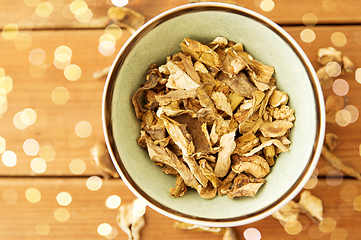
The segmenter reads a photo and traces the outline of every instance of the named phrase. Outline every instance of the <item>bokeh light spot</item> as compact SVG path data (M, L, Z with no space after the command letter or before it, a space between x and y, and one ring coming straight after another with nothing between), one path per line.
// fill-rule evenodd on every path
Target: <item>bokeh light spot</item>
M55 149L50 145L45 145L41 147L39 151L39 157L43 159L47 162L53 161L55 159L56 153Z
M272 11L274 8L275 7L275 3L271 0L263 0L260 5L260 7L263 11L268 12Z
M114 43L108 40L104 41L103 41L99 44L98 49L101 54L105 56L110 56L115 53L115 47Z
M56 11L61 10L64 4L64 0L46 0L53 5L53 11Z
M115 195L110 195L112 196L109 196L106 200L105 204L107 208L111 209L115 209L119 207L121 203L121 198L119 196Z
M54 9L52 4L48 2L42 2L40 3L36 6L35 13L41 17L49 17L53 11L53 9Z
M115 39L120 39L122 37L122 33L123 33L121 28L117 25L115 24L112 24L108 25L105 29L105 33L108 34L112 35Z
M322 3L322 8L327 12L331 12L335 11L337 7L336 3L332 0L324 0Z
M18 36L19 32L18 25L14 23L8 23L10 24L5 25L2 30L2 35L5 40L12 40L14 39Z
M358 193L358 190L356 186L352 184L348 184L344 186L343 186L340 192L340 196L342 200L347 201L353 201L356 197Z
M335 62L332 61L332 62L327 63L326 66L326 73L331 77L338 77L341 73L341 67L339 63Z
M351 216L354 212L355 210L353 206L353 202L351 201L344 201L340 203L339 207L339 211L341 215L346 216Z
M21 33L15 38L14 43L16 49L21 50L25 50L29 48L31 46L32 42L32 38L29 34Z
M43 64L46 58L46 53L43 49L37 48L35 49L33 49L29 54L29 62L34 65L38 65Z
M75 13L75 17L78 21L82 23L86 23L90 21L93 17L93 12L88 8L82 8L78 9Z
M100 177L96 176L92 176L87 179L86 184L87 188L92 191L96 191L100 189L102 185L102 181Z
M335 230L331 232L330 237L331 240L346 240L348 235L348 231L346 229L340 228L336 228Z
M4 96L0 96L0 115L5 113L8 109L8 101L6 97ZM7 93L3 94L6 95L6 94Z
M13 118L13 123L16 128L20 130L23 130L27 128L29 126L23 122L21 118L22 112L19 112L15 114Z
M128 0L111 0L112 3L117 7L123 7L127 5L128 4Z
M331 42L336 46L341 47L345 45L347 41L346 35L341 32L336 32L331 35Z
M97 228L97 232L102 236L106 236L110 234L112 230L112 228L110 224L106 223L104 223L100 224Z
M82 138L86 138L90 136L92 132L92 127L90 123L86 121L81 121L77 123L75 127L75 132L78 137Z
M73 1L70 5L70 11L74 14L76 14L76 11L82 8L88 8L88 6L86 2L81 0L77 0Z
M313 30L309 29L304 29L300 34L301 40L307 43L310 43L314 41L316 37L316 36Z
M303 24L307 26L315 26L317 24L318 20L317 16L315 14L311 13L307 13L303 15L302 20Z
M50 228L48 224L44 223L40 223L38 224L37 224L35 228L37 233L40 235L44 236L49 234L50 232Z
M28 188L25 193L25 196L27 200L31 203L36 203L40 201L41 199L41 194L39 190L35 188Z
M79 137L75 132L74 132L70 134L68 138L68 142L71 147L75 148L79 148L83 146L85 142L84 138Z
M322 231L324 233L329 233L333 231L336 227L337 223L333 218L325 217L324 220L319 226L320 231Z
M261 234L258 229L254 228L249 228L245 230L243 234L245 239L248 240L260 240L261 238Z
M336 169L333 169L328 172L326 176L326 181L328 185L333 186L337 186L341 184L343 180L343 173L340 171Z
M68 206L72 201L72 196L67 192L60 192L56 197L56 199L59 205L64 206Z
M34 171L36 173L41 173L45 172L45 171L47 167L47 165L44 159L37 157L38 158L34 158L31 162L31 167L32 171Z
M30 108L28 108L24 109L21 113L21 120L22 120L24 124L29 125L33 125L35 122L37 118L37 114L36 114L35 110L34 110Z
M6 148L6 142L5 138L4 138L0 136L0 153L1 153L5 152Z
M16 153L10 150L5 151L2 155L2 161L5 166L10 167L14 167L17 163L17 157Z
M70 214L68 210L64 208L59 208L54 211L54 216L57 221L61 222L65 222L70 218Z
M25 5L29 7L35 7L42 1L40 0L24 0Z
M34 139L28 139L24 141L23 145L23 149L26 154L30 156L35 156L39 151L39 143Z
M344 96L348 93L349 89L349 84L343 79L336 79L333 83L332 90L333 88L334 93L339 96Z
M312 174L309 180L304 187L306 189L310 189L314 188L317 184L318 183L318 179L317 175L313 174Z
M140 217L144 215L146 211L146 205L142 200L138 199L136 199L133 204L133 216L138 217Z
M287 222L284 226L285 231L289 234L292 235L296 235L300 233L302 229L302 224L298 221L297 220L293 222Z
M338 125L342 127L345 127L351 123L351 119L352 119L350 112L344 109L342 109L338 111L335 116L335 120Z
M63 105L67 103L69 99L70 95L68 90L64 87L57 87L52 91L51 98L54 103L58 105Z
M351 123L354 123L359 117L359 112L357 108L358 107L356 107L353 105L347 105L345 108L345 110L349 112L351 116Z
M3 197L4 201L8 204L16 204L18 199L18 195L15 190L9 189L5 189L3 193Z
M0 87L5 90L6 95L7 94L11 92L13 88L13 82L12 78L8 76L3 76L5 77L0 78Z
M310 237L314 239L318 239L324 236L324 233L321 231L320 230L318 227L318 225L311 225L308 229L308 233Z
M104 41L109 41L113 43L115 46L116 44L116 40L114 36L110 34L106 33L102 35L99 39L99 43L100 43Z
M86 167L86 165L84 161L80 159L75 159L71 161L69 165L69 168L72 173L77 175L81 174L85 171Z
M116 238L118 234L118 230L116 228L112 227L111 233L110 233L104 237L107 239L115 239Z
M68 79L70 81L74 81L78 80L81 76L82 72L80 67L78 65L74 64L69 64L64 70L64 74L67 80Z
M361 195L359 195L354 199L353 203L354 209L357 211L361 211Z
M361 84L361 68L358 68L355 72L355 78L357 82Z
M30 71L30 75L35 78L42 78L45 74L47 70L47 68L45 64L43 63L39 65L31 65L29 71Z

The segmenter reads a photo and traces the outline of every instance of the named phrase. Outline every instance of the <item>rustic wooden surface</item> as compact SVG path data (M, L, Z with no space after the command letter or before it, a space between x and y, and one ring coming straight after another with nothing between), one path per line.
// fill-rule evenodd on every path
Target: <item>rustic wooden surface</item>
M34 0L2 0L0 6L0 29L10 23L17 24L21 34L28 34L32 40L30 46L22 51L16 48L15 40L7 40L0 36L0 80L3 73L12 79L12 90L5 95L7 100L7 109L0 117L0 137L6 141L6 147L0 151L13 151L17 157L16 165L12 167L7 166L0 160L0 240L25 239L107 239L96 232L100 223L108 223L119 232L113 239L127 239L126 234L117 226L116 219L118 209L110 209L105 206L105 200L112 195L118 195L124 204L136 199L120 179L109 180L102 178L102 187L96 191L89 190L85 184L90 176L102 176L91 163L89 150L97 141L102 140L101 113L101 100L105 77L93 80L93 72L101 69L111 64L116 54L131 34L125 29L121 38L116 41L115 53L110 56L104 56L98 51L99 39L108 23L106 19L107 10L112 6L111 0L85 0L94 17L90 23L79 23L76 19L64 14L66 8L73 0L48 0L56 8L46 21L40 24L38 19L34 17L35 7L27 6ZM356 71L361 65L361 33L361 3L356 0L334 0L274 1L274 8L270 11L264 11L260 6L261 0L231 1L262 14L279 24L300 44L317 70L320 66L317 62L317 50L322 47L335 47L354 62ZM239 239L245 239L244 232L252 227L259 231L263 239L358 239L361 232L359 225L361 218L360 208L353 209L361 193L361 182L335 173L322 157L317 167L318 181L316 186L309 190L323 200L325 217L333 219L335 224L330 231L321 232L316 225L306 217L301 217L302 231L294 235L287 232L277 219L270 217L253 224L235 228ZM361 172L361 123L359 119L345 127L334 124L327 124L327 131L335 133L340 137L340 145L333 151L343 162ZM147 224L141 233L141 239L222 239L222 236L209 233L196 233L172 228L174 220L165 217L148 208L145 215ZM128 7L143 14L147 20L168 9L188 3L186 0L129 0ZM40 146L51 145L56 153L55 159L46 163L46 170L39 173L34 172L31 165L32 160L40 154L30 155L23 150L23 144L28 139L35 139ZM72 51L71 62L79 66L82 72L81 77L75 81L66 80L63 71L52 66L55 49L62 45L68 46ZM361 110L361 85L356 81L354 72L338 77L347 81L349 88L347 95L350 104ZM15 115L28 107L39 113L35 123L22 130L15 127L13 120ZM46 52L45 70L34 73L34 68L29 61L29 53L38 47ZM91 125L91 134L81 140L81 144L73 145L71 138L74 134L76 124L84 120ZM57 105L52 101L51 92L58 87L65 87L69 93L69 99L66 104ZM36 188L42 194L38 203L30 203L25 193L28 188ZM70 205L60 206L55 197L61 192L68 192L72 198ZM70 214L69 220L62 222L54 218L54 212L59 208L66 208ZM302 20L306 13L313 13L318 19L316 26L306 26ZM339 47L330 37L336 32L342 32L347 40L345 45ZM317 38L311 42L304 42L299 35L306 29L311 29ZM71 170L74 159L86 165L82 172L75 173ZM50 230L45 234L37 228L38 224L46 224ZM331 89L324 89L324 96L335 94ZM344 189L353 189L346 198ZM55 129L61 131L54 140Z

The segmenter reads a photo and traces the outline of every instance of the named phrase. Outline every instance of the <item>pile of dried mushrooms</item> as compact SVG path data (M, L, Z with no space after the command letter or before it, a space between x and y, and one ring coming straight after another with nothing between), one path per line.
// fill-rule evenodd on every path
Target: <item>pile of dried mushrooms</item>
M203 198L210 199L215 197L217 193L221 196L227 195L230 199L243 196L255 196L260 187L265 184L265 179L278 154L289 151L290 140L287 138L295 120L294 110L287 106L289 96L277 88L275 79L273 76L275 69L258 61L245 51L243 44L231 41L224 37L217 37L210 43L204 44L186 37L180 45L182 51L168 57L165 65L158 66L151 64L144 83L133 96L132 100L137 118L141 120L141 130L138 144L147 149L151 160L161 167L164 173L177 176L174 188L170 188L170 194L176 197L183 196L189 187L194 188ZM141 103L140 96L144 96L145 104Z

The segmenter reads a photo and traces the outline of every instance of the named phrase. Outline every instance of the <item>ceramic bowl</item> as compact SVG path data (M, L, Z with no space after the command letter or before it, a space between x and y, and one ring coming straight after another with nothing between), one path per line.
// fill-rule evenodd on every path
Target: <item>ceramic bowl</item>
M173 219L198 225L223 227L247 224L267 217L290 201L301 191L316 167L323 142L325 127L325 119L323 95L317 76L305 53L291 36L274 22L253 11L233 5L217 3L196 3L178 7L165 12L152 19L134 33L120 50L112 66L105 85L103 100L103 125L108 149L116 169L130 190L139 198L144 200L149 207ZM264 63L275 67L275 76L278 88L287 93L290 98L288 105L295 110L296 121L289 137L292 142L289 152L280 154L266 179L267 183L262 187L255 197L247 197L232 199L218 196L211 200L202 199L195 190L191 189L182 197L175 198L169 194L169 188L174 187L175 177L165 174L149 158L147 151L138 145L136 140L140 135L140 121L136 118L131 99L136 90L145 82L145 77L150 63L165 64L166 57L180 51L180 44L185 37L208 43L218 36L224 36L233 41L243 43L247 51L256 59Z

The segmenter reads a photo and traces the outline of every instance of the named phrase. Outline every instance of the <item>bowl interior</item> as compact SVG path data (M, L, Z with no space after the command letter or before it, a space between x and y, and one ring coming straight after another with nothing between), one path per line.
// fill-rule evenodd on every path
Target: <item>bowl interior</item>
M191 8L178 12L171 12L166 14L147 25L125 46L117 58L106 89L107 102L105 110L109 116L106 129L110 144L110 150L116 162L117 168L128 185L135 194L144 198L159 210L171 217L180 216L185 218L215 221L237 221L262 212L269 206L274 206L291 194L303 178L306 171L310 170L311 163L314 153L313 149L317 137L319 126L317 99L314 88L314 82L299 55L284 36L278 34L274 28L266 26L264 21L247 12L240 12L233 9L221 8ZM164 174L149 158L147 151L139 146L136 141L140 132L140 121L136 118L131 100L132 96L144 81L150 63L164 64L168 56L180 51L180 44L185 37L208 43L218 36L224 36L233 41L243 43L246 50L256 59L264 63L275 67L275 77L278 88L286 92L290 96L289 106L295 110L296 121L291 131L290 139L292 143L289 152L280 154L266 179L267 183L263 186L254 198L247 197L230 200L226 197L217 197L211 200L202 199L195 190L188 190L184 197L175 198L169 195L169 188L174 187L175 177Z

